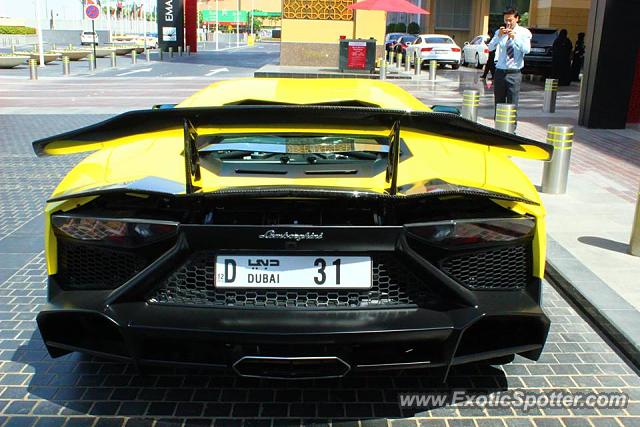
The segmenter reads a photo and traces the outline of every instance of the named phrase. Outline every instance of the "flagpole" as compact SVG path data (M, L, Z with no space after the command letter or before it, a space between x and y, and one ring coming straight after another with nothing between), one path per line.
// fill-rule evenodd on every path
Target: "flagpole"
M239 47L239 8L240 8L239 4L239 0L236 0L236 14L235 19L236 17L236 47Z
M44 57L43 44L43 40L41 24L41 20L40 12L41 4L40 0L36 0L35 3L36 27L38 43L38 48L40 67L45 67Z
M215 35L215 41L216 51L218 51L219 47L218 41L219 21L219 0L216 0L216 16Z

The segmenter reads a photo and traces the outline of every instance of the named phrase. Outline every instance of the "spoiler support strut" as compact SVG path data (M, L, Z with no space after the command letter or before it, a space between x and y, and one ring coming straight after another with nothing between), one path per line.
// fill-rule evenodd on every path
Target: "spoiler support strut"
M388 194L393 195L397 195L397 178L399 165L400 151L400 121L397 120L393 123L389 137L389 147L387 163L386 176L385 181L389 186L387 189Z
M201 187L196 185L201 179L201 175L199 159L199 155L196 143L198 135L196 129L193 125L190 120L185 118L183 121L184 129L184 147L185 169L186 194L191 194L201 189Z

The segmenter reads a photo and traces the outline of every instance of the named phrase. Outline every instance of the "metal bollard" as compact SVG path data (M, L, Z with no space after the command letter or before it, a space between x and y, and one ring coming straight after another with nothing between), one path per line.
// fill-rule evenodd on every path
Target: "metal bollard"
M402 53L398 53L396 59L396 67L399 71L401 69L402 65L403 55Z
M150 51L149 49L145 49L145 56L146 62L150 62Z
M134 65L137 63L137 53L135 49L131 51L131 64Z
M395 53L394 51L390 51L389 55L390 61L389 59L389 64L393 64L395 60Z
M574 131L573 126L569 125L550 124L547 128L547 137L546 141L554 146L554 150L550 160L544 163L542 183L542 192L552 194L562 194L566 193L567 183Z
M188 46L187 44L186 49L187 56L190 56L191 50L191 48L189 44Z
M54 42L52 45L52 50L55 50L53 51L57 50L56 45Z
M436 79L436 75L437 61L435 60L430 60L429 65L429 80L435 81Z
M68 76L70 73L70 64L69 57L65 55L62 58L62 66L63 74L64 76Z
M463 98L462 109L461 114L463 118L473 121L473 122L477 122L477 112L480 101L480 95L478 90L465 90L463 93Z
M510 133L514 133L516 128L517 122L517 111L515 105L511 104L504 104L500 103L496 105L495 126L496 129L505 132Z
M410 72L411 66L411 54L410 56L407 52L405 55L405 72Z
M415 56L414 61L414 74L415 76L419 76L421 72L422 64L422 60L419 56Z
M173 58L173 48L172 46L168 48L169 52L169 57L172 58Z
M632 227L632 229L629 247L629 254L636 256L640 256L640 192L639 190L636 205L634 220Z
M178 55L181 56L182 56L183 50L182 46L179 46L177 47L178 51Z
M110 55L111 61L111 68L116 68L117 64L117 56L115 51L112 51Z
M159 60L162 61L163 61L163 52L162 48L159 48L158 50L159 56Z
M380 62L380 68L379 66L380 72L380 80L386 80L386 58L382 58L382 59Z
M555 113L556 106L556 102L558 86L558 79L546 79L545 82L544 100L543 107L543 112L550 113Z
M91 72L95 71L95 59L93 53L88 54L89 70Z
M37 60L35 59L29 59L28 62L30 73L30 80L36 80L38 79L37 66Z

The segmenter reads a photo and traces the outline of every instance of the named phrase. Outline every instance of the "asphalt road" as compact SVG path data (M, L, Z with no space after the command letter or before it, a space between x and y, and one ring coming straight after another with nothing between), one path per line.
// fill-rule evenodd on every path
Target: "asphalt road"
M251 47L241 45L237 47L233 44L229 46L221 45L219 51L211 50L204 50L188 56L185 52L181 57L175 52L172 59L166 51L161 62L158 52L152 52L148 63L144 55L137 55L137 64L133 65L131 55L117 57L117 68L111 68L111 58L98 58L96 70L91 73L88 61L84 59L70 62L71 77L99 78L104 77L208 77L225 78L248 77L253 76L253 71L266 64L279 63L279 43L263 43ZM62 66L61 61L55 61L43 67L38 68L39 79L62 78ZM21 65L11 69L0 69L0 79L29 79L28 65ZM214 49L214 45L207 44L207 49Z
M25 79L25 70L0 71L0 265L0 427L95 427L230 426L434 426L545 426L640 426L640 377L594 329L545 281L543 307L553 323L542 357L537 363L520 358L505 366L470 365L454 368L446 385L438 384L432 372L426 371L356 375L339 380L286 382L242 379L229 374L199 369L154 368L142 375L133 366L75 354L52 360L47 354L34 321L40 306L46 302L46 276L42 243L44 202L59 180L82 156L35 158L29 143L35 139L94 123L119 112L165 102L176 102L217 79L250 75L259 65L278 60L277 45L263 45L214 53L205 52L160 63L142 64L66 78L55 76L57 66L46 70L52 75L36 82ZM507 390L535 393L561 390L567 393L626 393L630 400L626 408L608 409L584 408L517 408L470 407L447 403L419 409L401 409L398 404L398 392L466 390L483 396ZM442 85L403 83L406 88L429 104L458 99L473 71L442 72ZM152 70L127 74L147 67Z

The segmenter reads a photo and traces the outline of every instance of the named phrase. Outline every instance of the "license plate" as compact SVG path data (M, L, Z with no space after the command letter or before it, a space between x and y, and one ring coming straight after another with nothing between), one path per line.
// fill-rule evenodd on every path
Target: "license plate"
M309 289L368 289L372 287L371 270L371 258L364 256L255 256L219 255L215 261L216 265L215 284L216 288L238 288Z
M438 54L446 54L450 52L446 50L445 50L436 50L435 52Z
M545 53L545 48L531 48L531 53Z

